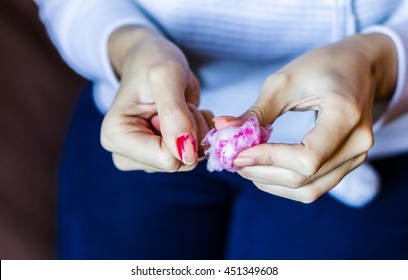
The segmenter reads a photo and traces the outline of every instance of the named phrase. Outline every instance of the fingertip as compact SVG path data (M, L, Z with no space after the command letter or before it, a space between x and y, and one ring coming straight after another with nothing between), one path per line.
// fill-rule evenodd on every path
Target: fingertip
M196 140L194 136L190 134L184 134L179 136L178 136L176 140L176 145L179 157L179 158L184 164L188 165L192 165L196 163L197 159L197 144Z
M207 125L208 128L210 129L214 127L214 116L212 112L207 110L200 110L201 115L203 116L204 120Z
M273 106L268 100L258 99L246 112L242 114L239 118L246 121L247 120L252 118L257 120L262 127L269 125L271 125L278 117L278 116L282 114L283 110L280 110L278 106Z
M179 100L172 100L173 103L166 106L161 106L158 109L158 115L160 119L160 131L164 142L175 158L187 165L193 165L197 160L197 130L193 115L190 111L187 103L185 103Z
M160 120L158 115L157 114L155 115L151 118L150 122L152 126L156 131L156 132L160 132L161 131L160 126Z
M232 116L216 116L218 117L214 117L213 120L216 121L231 121L238 120L239 118Z
M243 125L245 121L243 119L232 116L217 116L219 117L214 117L213 120L214 125L217 130L220 130L227 127L232 126L239 126Z

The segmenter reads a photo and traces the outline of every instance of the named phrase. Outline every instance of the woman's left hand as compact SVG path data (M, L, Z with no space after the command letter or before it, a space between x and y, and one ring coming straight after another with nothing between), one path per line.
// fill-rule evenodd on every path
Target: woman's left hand
M365 161L368 150L373 146L373 105L376 101L389 99L394 90L397 74L397 56L392 41L382 34L370 34L366 35L355 35L333 44L307 52L267 78L257 100L249 110L238 119L219 117L215 119L215 125L219 128L242 122L251 117L256 117L262 125L272 124L280 115L290 110L313 110L317 112L316 126L305 135L300 144L290 144L268 143L255 146L240 153L234 162L235 166L243 168L237 172L245 178L253 181L258 188L272 194L306 203L312 202L335 186L347 174Z

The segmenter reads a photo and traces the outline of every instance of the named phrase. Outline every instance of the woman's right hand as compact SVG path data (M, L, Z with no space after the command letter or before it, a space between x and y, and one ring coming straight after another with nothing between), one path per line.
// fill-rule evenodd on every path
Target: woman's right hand
M185 56L178 47L155 32L139 27L125 27L115 31L111 36L109 42L109 53L112 65L120 81L120 87L113 103L104 119L101 130L101 142L103 147L112 153L114 164L119 170L138 170L171 172L192 170L197 164L198 158L197 153L198 145L210 128L212 116L210 112L198 110L200 86L198 80L191 71Z

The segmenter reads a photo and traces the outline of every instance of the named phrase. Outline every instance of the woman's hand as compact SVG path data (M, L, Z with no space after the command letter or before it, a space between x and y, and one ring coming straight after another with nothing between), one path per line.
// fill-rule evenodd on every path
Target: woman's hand
M374 101L389 99L395 86L397 74L397 63L396 52L392 43L387 37L377 34L351 36L334 44L309 52L293 61L266 80L259 97L255 103L240 119L244 121L252 116L257 117L262 125L270 124L283 113L290 110L313 110L317 112L316 126L305 135L300 144L279 144L265 143L241 152L234 162L234 166L243 167L238 173L245 178L253 181L258 188L272 194L307 203L312 202L335 186L345 175L365 161L368 151L373 144L372 119ZM229 123L236 124L240 120L220 117L215 120L215 126L224 127Z
M112 64L120 80L120 87L114 101L103 122L101 132L101 142L104 148L112 153L114 163L118 169L127 170L162 171L169 172L192 170L196 165L198 144L209 129L212 116L210 112L197 111L200 87L197 79L190 69L184 54L173 44L161 36L151 31L136 27L127 27L118 30L113 33L109 41L109 53Z

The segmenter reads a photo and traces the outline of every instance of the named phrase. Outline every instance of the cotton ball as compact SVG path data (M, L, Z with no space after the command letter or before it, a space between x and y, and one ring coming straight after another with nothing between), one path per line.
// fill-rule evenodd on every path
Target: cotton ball
M260 127L258 120L254 118L250 118L241 126L230 126L220 130L213 129L208 132L201 145L207 146L205 153L208 159L207 168L210 172L215 171L221 171L224 169L231 172L235 172L239 169L233 166L233 162L239 153L244 150L254 146L258 144L267 142L273 129L269 126L264 128Z

